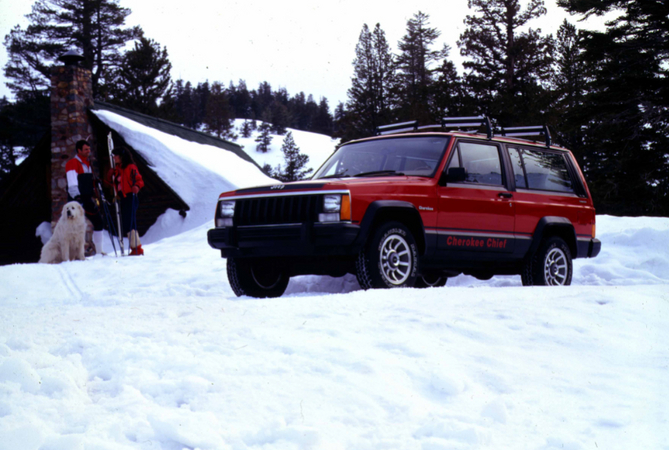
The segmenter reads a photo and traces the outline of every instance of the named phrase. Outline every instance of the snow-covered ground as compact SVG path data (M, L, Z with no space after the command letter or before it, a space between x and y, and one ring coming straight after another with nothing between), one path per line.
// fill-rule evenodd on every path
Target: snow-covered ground
M292 280L287 295L274 301L235 297L226 281L225 262L205 241L210 222L190 231L146 245L146 257L100 257L57 265L28 264L0 267L0 450L183 449L667 449L669 438L669 219L598 217L603 250L595 260L576 260L573 286L565 288L521 288L519 277L497 277L485 283L460 276L441 289L360 291L354 278L300 277Z
M284 297L268 300L235 297L227 282L225 261L205 241L219 191L269 181L252 164L242 164L226 155L143 129L109 113L101 117L134 146L192 207L186 219L168 211L144 238L145 257L114 257L109 241L105 243L109 256L55 265L25 264L0 267L0 450L367 449L669 449L669 219L598 217L598 236L604 245L597 259L576 261L572 286L563 288L521 287L519 277L496 277L486 282L460 276L443 288L361 291L354 277L299 277L292 280Z

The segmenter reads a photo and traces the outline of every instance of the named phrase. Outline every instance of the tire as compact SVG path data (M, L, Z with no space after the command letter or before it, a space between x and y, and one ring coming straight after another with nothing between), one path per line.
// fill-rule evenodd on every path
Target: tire
M233 291L238 297L247 296L258 298L273 298L280 297L286 290L290 277L275 264L271 264L263 260L250 260L231 258L227 258L227 273L229 282Z
M437 275L431 274L420 276L415 281L414 288L419 288L442 287L446 285L448 278L444 276Z
M406 226L398 222L389 222L378 227L373 234L372 238L358 256L356 263L356 275L362 289L381 288L412 287L416 281L417 275L418 254L415 240L411 233Z
M535 254L525 263L521 276L523 286L567 286L571 284L573 270L571 253L565 241L558 237L551 237L543 242Z

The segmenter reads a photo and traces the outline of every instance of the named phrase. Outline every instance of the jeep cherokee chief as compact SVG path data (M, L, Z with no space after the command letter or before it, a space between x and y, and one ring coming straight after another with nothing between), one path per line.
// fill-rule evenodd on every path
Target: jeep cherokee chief
M215 228L208 231L208 243L226 258L229 283L237 296L276 297L283 295L291 276L310 274L337 276L354 273L363 289L375 288L443 286L448 278L463 273L487 280L494 275L521 275L523 285L569 285L572 277L572 258L596 257L602 245L595 237L595 209L585 180L571 152L551 144L547 127L492 129L488 117L445 118L439 126L418 127L414 121L379 128L379 136L349 142L339 147L310 180L231 191L220 195L215 214ZM518 137L539 136L543 143ZM465 131L473 128L485 130L483 134Z

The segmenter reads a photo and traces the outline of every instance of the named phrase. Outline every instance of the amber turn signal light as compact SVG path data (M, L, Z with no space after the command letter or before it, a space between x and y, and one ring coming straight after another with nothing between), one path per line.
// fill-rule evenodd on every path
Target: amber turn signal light
M350 196L347 194L343 194L345 195L342 195L341 203L340 218L341 221L350 221L351 219L351 207Z

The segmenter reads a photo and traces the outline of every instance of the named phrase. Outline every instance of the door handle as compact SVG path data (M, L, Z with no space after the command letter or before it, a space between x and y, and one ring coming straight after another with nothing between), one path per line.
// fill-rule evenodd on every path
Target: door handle
M504 198L508 199L513 197L513 194L506 192L500 192L499 194L498 192L498 197L503 198Z

